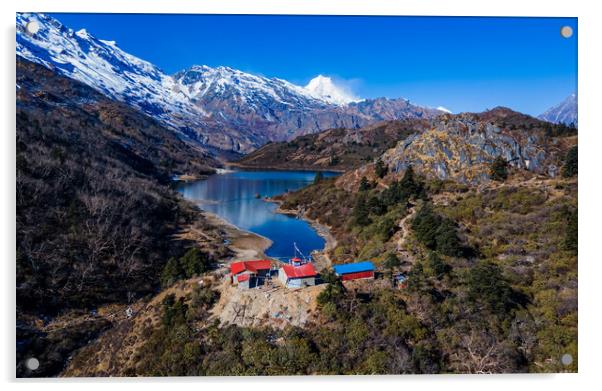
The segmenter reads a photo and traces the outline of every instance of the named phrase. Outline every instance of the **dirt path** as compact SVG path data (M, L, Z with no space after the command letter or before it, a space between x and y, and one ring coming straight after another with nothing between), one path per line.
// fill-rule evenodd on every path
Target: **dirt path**
M407 249L407 244L411 235L411 229L410 225L412 220L416 214L416 208L417 207L413 206L409 209L409 213L405 217L401 219L398 225L400 229L399 233L399 237L396 241L396 249L399 257L403 264L408 263L412 266L415 262L415 257L412 252Z

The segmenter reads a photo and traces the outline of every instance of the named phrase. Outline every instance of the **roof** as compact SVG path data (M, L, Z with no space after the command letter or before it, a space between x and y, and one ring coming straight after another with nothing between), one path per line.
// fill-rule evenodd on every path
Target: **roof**
M298 278L313 277L317 275L317 273L312 263L307 263L297 267L290 265L283 265L282 268L288 278Z
M374 271L375 268L371 261L366 261L362 262L337 265L334 265L333 268L336 274L345 274L361 272L366 271Z
M271 269L271 261L267 260L253 260L249 261L233 262L230 266L231 275L235 275L244 271L248 271L256 273L260 270L267 270Z
M242 282L246 281L250 279L250 275L248 274L243 274L239 276L238 275L237 280L239 283Z

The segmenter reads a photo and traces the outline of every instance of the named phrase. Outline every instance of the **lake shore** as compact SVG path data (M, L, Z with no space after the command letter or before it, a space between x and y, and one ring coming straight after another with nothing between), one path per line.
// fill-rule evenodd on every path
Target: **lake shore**
M227 247L235 254L231 261L255 259L262 258L266 258L265 251L272 245L272 241L265 237L255 233L243 230L228 222L214 213L202 211L202 215L204 216L208 223L220 229L224 232L226 237L224 239L228 241Z

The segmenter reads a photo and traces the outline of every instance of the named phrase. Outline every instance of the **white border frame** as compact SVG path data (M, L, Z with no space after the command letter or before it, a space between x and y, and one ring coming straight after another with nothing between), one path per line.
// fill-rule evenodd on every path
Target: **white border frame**
M579 17L579 106L581 174L579 202L579 250L581 263L579 275L579 374L541 375L449 375L427 376L229 378L109 379L86 380L89 390L105 390L107 386L123 389L143 382L149 390L163 390L168 382L184 383L181 387L197 387L187 383L200 383L198 387L213 387L261 389L284 386L292 390L318 387L364 389L374 382L377 387L480 390L485 387L492 390L529 386L548 389L589 388L601 383L598 369L600 346L599 327L600 313L598 299L601 295L598 290L602 259L598 258L597 238L601 217L597 193L600 162L596 159L602 146L602 128L595 116L599 112L596 93L602 90L600 75L602 68L600 45L602 18L594 0L550 0L546 1L500 0L494 2L470 0L425 0L419 1L383 0L261 0L257 1L233 0L100 0L86 2L81 0L23 0L12 4L2 1L2 87L1 102L3 126L0 182L4 187L0 218L3 224L0 238L5 255L4 260L2 314L2 338L0 346L2 361L2 379L8 382L11 389L17 386L26 389L54 388L61 389L80 389L84 380L70 379L30 380L14 380L15 292L14 269L15 225L15 134L14 84L15 80L15 11L55 12L162 13L276 14L385 15L480 16L552 16Z

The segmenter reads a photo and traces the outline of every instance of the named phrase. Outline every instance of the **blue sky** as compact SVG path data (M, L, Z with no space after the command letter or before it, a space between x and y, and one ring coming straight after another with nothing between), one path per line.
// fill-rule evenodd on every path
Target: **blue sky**
M577 18L503 18L304 16L95 14L52 14L63 23L76 30L85 28L98 38L116 41L122 49L155 64L170 74L198 63L212 66L225 65L245 71L271 77L279 77L303 86L318 74L330 76L362 98L385 97L405 97L417 104L446 107L455 112L481 111L501 104L535 116L577 90ZM569 40L560 36L560 28L566 25L572 26L575 33Z

